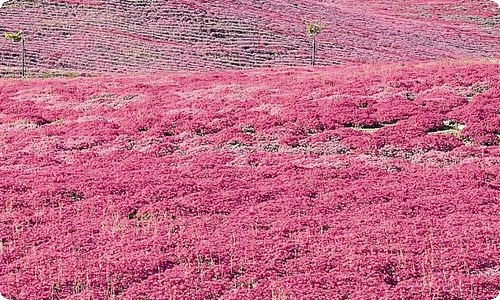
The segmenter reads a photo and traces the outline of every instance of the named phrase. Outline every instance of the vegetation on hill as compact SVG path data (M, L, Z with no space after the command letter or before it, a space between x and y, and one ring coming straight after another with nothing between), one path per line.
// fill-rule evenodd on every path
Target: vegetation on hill
M17 0L0 9L1 31L16 31L21 24L30 38L30 52L26 54L30 70L62 69L80 72L103 73L131 73L151 71L246 69L257 67L308 66L311 60L311 43L304 31L303 19L322 20L328 29L323 32L317 49L316 64L320 66L328 65L351 64L477 57L487 58L498 55L498 40L499 36L498 9L491 1L478 0L464 1L418 1L411 5L403 1L364 1L362 6L358 1L309 1L303 0L247 1L209 1L187 0L156 1L86 0L57 1L53 0L28 1ZM17 52L8 41L0 41L0 66L14 68L19 65Z
M238 1L162 0L12 0L0 10L0 29L7 39L0 39L0 77L20 77L25 57L30 79L0 78L0 290L10 300L52 299L313 300L429 299L438 300L492 299L500 289L500 218L500 73L498 8L481 0L400 1L368 0L317 1L311 0ZM22 56L11 42L22 43ZM29 50L24 56L24 39L29 40Z
M305 299L493 299L500 287L498 281L498 210L500 198L499 63L467 61L414 64L368 65L360 67L159 74L146 76L63 79L1 80L0 89L0 288L8 299Z

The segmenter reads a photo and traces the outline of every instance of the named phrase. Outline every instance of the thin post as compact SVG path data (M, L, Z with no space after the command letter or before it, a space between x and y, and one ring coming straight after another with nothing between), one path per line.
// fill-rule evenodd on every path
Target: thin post
M313 36L312 43L312 66L315 66L316 54L316 43L315 36Z
M22 45L22 75L23 79L25 76L25 72L26 74L25 69L25 44L24 37L21 41Z

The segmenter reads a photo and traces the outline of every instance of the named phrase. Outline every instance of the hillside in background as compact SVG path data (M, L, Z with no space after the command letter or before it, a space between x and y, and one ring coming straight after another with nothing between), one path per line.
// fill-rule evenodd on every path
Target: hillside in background
M0 32L23 30L27 33L27 58L29 71L33 74L40 70L55 69L95 73L108 72L132 73L142 71L201 70L285 66L303 66L309 63L310 43L306 35L302 19L321 20L328 28L319 36L318 65L350 64L469 57L497 57L500 37L499 8L491 1L482 0L460 1L451 0L423 1L363 1L341 0L337 1L287 0L264 1L248 0L224 0L212 1L178 0L167 1L153 0L106 0L67 0L63 1L43 0L30 1L10 0L0 10ZM2 39L0 43L0 65L5 76L18 68L19 53L18 47Z

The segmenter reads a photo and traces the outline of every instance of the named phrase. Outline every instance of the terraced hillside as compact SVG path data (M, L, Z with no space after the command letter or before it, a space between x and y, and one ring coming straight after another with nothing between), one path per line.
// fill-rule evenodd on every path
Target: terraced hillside
M500 64L496 62L467 62L375 65L368 66L162 74L153 76L62 79L0 80L0 290L9 299L118 299L185 300L218 299L324 300L339 299L364 300L381 299L448 300L493 299L500 290L500 177Z
M63 1L45 0L10 0L0 10L0 31L24 30L27 35L27 57L29 72L35 73L41 70L56 69L90 72L109 72L132 73L138 71L217 69L308 65L309 59L310 43L305 34L302 19L321 20L328 26L319 38L318 64L325 65L436 59L478 56L489 57L498 56L500 35L499 10L492 1L481 0L461 1L448 0L434 1L412 1L411 5L404 1L363 1L363 6L357 1L276 0L272 1L242 0L199 1L195 0L128 0L67 0ZM4 74L11 74L18 67L19 53L17 46L2 39L0 43L0 65Z

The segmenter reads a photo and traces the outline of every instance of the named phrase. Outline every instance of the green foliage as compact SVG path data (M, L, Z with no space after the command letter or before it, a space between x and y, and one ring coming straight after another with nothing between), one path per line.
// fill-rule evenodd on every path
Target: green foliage
M304 22L306 26L307 35L310 37L314 37L322 32L322 30L327 26L324 24L320 23L316 21L312 21L310 22L305 20Z
M52 70L50 71L44 71L37 73L38 77L43 78L49 78L62 77L75 78L79 76L79 74L78 73L73 71L57 70Z
M23 31L21 30L16 33L8 32L4 33L4 36L5 38L14 42L20 42L23 38Z

